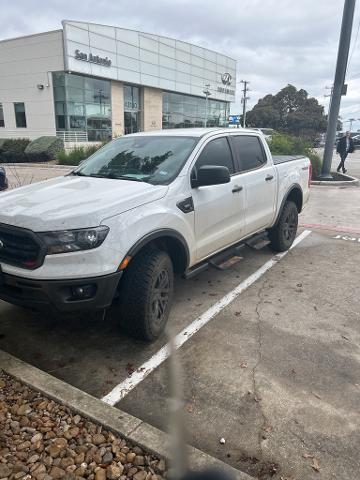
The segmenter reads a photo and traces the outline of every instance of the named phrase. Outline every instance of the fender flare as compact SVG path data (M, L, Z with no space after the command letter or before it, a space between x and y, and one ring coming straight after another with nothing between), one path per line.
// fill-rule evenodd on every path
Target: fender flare
M301 194L301 195L303 199L303 192L301 186L297 183L292 185L291 185L284 196L279 209L278 213L274 222L272 226L275 226L277 223L284 207L285 203L287 200L292 191L298 190Z
M163 228L151 232L147 234L141 238L133 245L124 258L127 256L133 257L145 246L154 240L159 239L165 237L171 238L177 240L182 246L184 250L186 264L185 269L188 267L190 260L190 253L188 245L184 237L180 233L175 230L167 228Z

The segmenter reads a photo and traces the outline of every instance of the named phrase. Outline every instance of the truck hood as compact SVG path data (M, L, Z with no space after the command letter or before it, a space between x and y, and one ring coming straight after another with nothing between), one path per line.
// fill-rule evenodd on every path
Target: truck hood
M93 227L98 225L105 219L154 201L158 200L166 194L168 187L133 181L84 177L66 176L15 189L6 193L0 193L0 223L26 228L36 231L46 231Z

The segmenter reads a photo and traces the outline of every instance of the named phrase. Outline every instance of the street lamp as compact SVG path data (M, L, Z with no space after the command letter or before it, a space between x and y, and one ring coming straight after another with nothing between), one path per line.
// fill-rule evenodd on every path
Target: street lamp
M353 122L357 120L358 119L352 118L349 119L344 121L344 123L348 123L349 121L349 130L351 133L352 127Z
M205 86L203 92L205 96L205 120L204 125L206 129L207 126L208 106L208 98L211 94L210 89L210 84L205 84Z

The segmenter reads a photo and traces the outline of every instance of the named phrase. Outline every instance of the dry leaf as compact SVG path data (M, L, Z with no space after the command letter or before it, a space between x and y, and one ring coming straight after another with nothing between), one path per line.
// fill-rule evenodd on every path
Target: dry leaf
M303 456L303 458L309 458L313 459L314 457L314 455L312 454L305 453L301 456Z
M311 466L315 471L319 472L320 470L320 466L318 460L315 458L313 458L313 462Z
M240 368L247 368L248 366L249 365L245 362L244 362L240 364Z

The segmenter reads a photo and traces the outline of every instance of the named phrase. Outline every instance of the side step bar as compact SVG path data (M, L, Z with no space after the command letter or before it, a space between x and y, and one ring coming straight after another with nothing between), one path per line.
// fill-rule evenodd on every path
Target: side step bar
M249 238L245 243L247 246L256 250L260 250L261 249L270 243L267 232L262 232L260 233L255 235Z
M183 276L186 279L190 279L201 273L211 267L221 270L226 270L243 259L244 258L239 255L242 249L246 246L259 250L270 243L267 236L267 232L262 232L251 237L247 240L239 243L215 255L186 271Z

